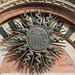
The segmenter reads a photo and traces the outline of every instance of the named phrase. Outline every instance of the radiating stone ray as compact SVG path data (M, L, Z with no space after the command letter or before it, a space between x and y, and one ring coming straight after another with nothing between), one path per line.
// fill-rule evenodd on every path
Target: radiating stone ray
M18 19L25 27L27 25L24 23L19 19Z
M51 70L49 69L53 68L51 67L55 65L55 60L59 60L60 57L61 59L60 54L62 55L63 54L61 50L57 49L56 46L66 47L64 45L65 43L61 41L66 40L64 39L60 36L65 35L61 33L66 31L62 29L64 28L61 28L62 31L58 31L58 25L56 25L56 24L59 19L58 17L51 12L51 13L47 15L49 16L46 16L45 9L44 10L42 13L42 9L36 8L38 9L34 9L34 13L31 12L31 10L29 10L29 16L28 14L25 10L24 15L20 15L20 16L21 18L19 18L17 18L18 20L21 24L19 24L16 20L15 23L17 24L15 24L17 28L13 29L13 33L15 34L9 34L10 37L11 35L11 41L12 39L14 43L17 42L18 44L13 48L12 48L11 52L15 51L14 52L15 57L16 56L22 53L23 53L14 64L13 66L20 61L21 62L21 66L22 64L24 68L25 65L25 71L27 72L28 67L29 69L29 71L32 72L32 69L38 73L43 73L49 71ZM22 17L23 21L24 20L23 22L21 19Z
M33 16L31 10L29 10L32 20L33 18Z

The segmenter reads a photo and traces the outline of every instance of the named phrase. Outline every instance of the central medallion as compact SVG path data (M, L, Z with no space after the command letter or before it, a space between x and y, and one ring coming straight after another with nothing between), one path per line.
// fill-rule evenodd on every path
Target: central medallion
M30 49L34 51L35 52L40 52L44 50L46 50L47 46L48 46L50 41L49 40L49 35L47 31L44 27L38 26L36 26L32 28L28 31L27 39L27 43Z

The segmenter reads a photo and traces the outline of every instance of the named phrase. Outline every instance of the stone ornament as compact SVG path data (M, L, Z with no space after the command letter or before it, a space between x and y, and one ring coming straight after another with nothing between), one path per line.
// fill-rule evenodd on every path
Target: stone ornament
M22 60L21 63L21 65L26 66L26 71L28 67L31 73L32 71L32 69L38 73L40 72L42 73L46 71L52 69L48 67L52 67L55 63L55 60L51 57L53 57L58 60L60 60L57 58L61 58L60 55L61 53L62 55L62 51L56 48L54 45L56 45L64 47L63 45L56 44L54 44L59 42L62 43L61 41L65 40L62 38L61 37L62 35L60 31L59 30L59 25L55 26L56 21L57 21L58 19L56 15L54 15L51 11L51 13L47 15L45 13L45 9L43 13L42 10L38 8L39 9L34 9L34 13L33 13L30 11L29 15L28 12L27 14L25 10L24 15L20 15L21 17L24 21L25 22L21 21L20 17L18 20L22 23L20 24L16 21L15 20L16 25L16 29L11 28L13 29L14 36L13 34L10 34L8 35L13 37L10 39L14 41L12 42L18 42L18 45L14 46L16 47L11 50L14 51L14 55L16 56L21 53L23 53L17 61L16 59L16 63L14 65L21 60ZM55 21L53 20L57 20Z

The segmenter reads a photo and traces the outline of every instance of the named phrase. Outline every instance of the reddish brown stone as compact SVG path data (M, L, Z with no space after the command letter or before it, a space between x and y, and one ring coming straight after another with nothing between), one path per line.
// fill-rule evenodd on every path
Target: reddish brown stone
M61 58L59 58L60 59L55 61L56 64L52 68L50 68L50 71L47 72L47 73L75 73L75 68L74 65L70 57L69 56L65 51L66 51L61 48L59 46L56 46L58 49L60 49L61 51L63 51L63 55L61 55ZM16 56L14 57L14 56L12 56L14 54L14 52L12 54L10 50L6 55L3 61L2 61L1 68L0 68L0 73L17 73L18 72L18 73L25 73L25 67L24 68L21 67L18 61L18 63L14 65L14 63L18 60L19 55ZM27 73L29 73L29 68L27 69ZM11 54L10 54L11 53ZM11 56L11 57L10 56ZM13 65L14 65L14 66Z

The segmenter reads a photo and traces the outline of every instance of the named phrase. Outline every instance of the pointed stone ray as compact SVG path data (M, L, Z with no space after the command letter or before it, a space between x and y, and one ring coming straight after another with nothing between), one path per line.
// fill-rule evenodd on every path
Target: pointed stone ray
M20 20L23 25L29 29L30 27L26 24ZM26 20L21 14L21 18L22 17L25 22Z
M41 60L42 56L41 56L40 60L41 62L41 69L43 73L43 69L42 58Z
M57 16L53 15L52 18L52 20L50 24L55 20L56 20Z
M52 16L53 13L51 12L49 15L49 16L51 20L51 22L54 17L54 15Z
M59 19L58 17L52 25L51 23L50 29Z
M24 41L23 43L18 44L14 46L14 47L22 45L24 45Z
M52 60L48 59L48 63L50 63L49 66L50 67L52 68L52 63L51 65Z
M44 57L47 59L51 59L49 60L53 59L49 56L49 53L45 54L44 53Z
M15 33L19 33L21 32L13 31L11 32Z
M30 71L33 63L34 57L34 53L32 59L30 66Z
M11 43L18 43L15 41L10 41L12 42L8 42Z
M59 59L49 50L48 49L49 53L51 53L58 61Z
M58 35L58 34L62 35L66 35L61 33L67 31L65 30L63 31L62 31L54 33L54 34Z
M42 24L45 28L44 22L45 16L45 7L44 10L42 18Z
M25 26L27 25L21 21L19 17L18 20Z
M24 58L21 63L21 66L23 63L23 66L27 64L27 60L25 63L25 59L27 58Z
M27 24L26 24L21 21L22 23L26 25L28 29L32 26L31 25L34 25L32 24L31 23L31 21L28 16L26 19L25 17L25 21L27 21Z
M28 60L28 63L26 65L26 72L27 74L27 69L29 62Z
M47 18L46 16L45 22L43 23L46 28L48 29L49 26L52 20L52 11Z
M54 65L55 63L53 59L51 59L53 63Z
M36 61L35 66L36 64L36 69L38 72L39 66L40 62L41 64L40 60L41 54L39 53L35 53L36 55L35 59Z
M58 54L59 54L63 55L62 51L63 53L63 51L60 50Z
M36 12L39 12L39 8L37 8Z
M54 24L60 19L58 18L55 22L51 24L49 28L51 29Z
M63 42L58 41L60 42L53 41L53 43L58 43L59 44L60 43L65 44L67 43Z
M40 9L40 15L42 18L42 9Z
M56 31L55 34L61 34L61 30L60 32Z
M8 34L9 36L13 36L16 37L17 35L12 34ZM10 37L10 39L11 39L11 38Z
M35 12L37 12L35 16L36 18L36 19L35 23L39 25L41 25L42 21L41 13L38 8L37 11Z
M50 64L51 67L54 66L55 63L53 59L51 59ZM48 59L48 61L49 61L49 60Z
M42 53L41 57L42 56L43 63L46 70L44 58Z
M31 18L29 17L30 18L26 19L27 23L27 25L29 28L34 27L34 25Z
M57 18L56 15L53 14L52 21L56 19ZM55 17L56 17L56 18L55 19Z
M50 24L54 22L53 21L58 17L56 16L55 16L51 23L49 24L52 25ZM49 26L49 27L50 27L50 26Z
M13 47L19 46L23 44L24 46L24 42L21 43L16 45Z
M61 58L58 54L52 51L54 53L60 58Z
M35 57L35 59L39 64L40 62L39 58L41 58L41 54L39 53L34 53L38 56Z
M65 47L65 46L57 44L52 43L50 44L55 45Z
M45 10L44 8L43 17L42 21L43 23L43 19L45 18Z
M20 47L18 47L14 49L10 50L13 51L14 51L20 48L21 47L22 47L24 46L20 46Z
M55 54L60 58L62 58L58 55L60 52L61 51L58 52L57 50L53 49L54 50L50 50Z
M24 20L25 20L23 16L20 14L21 18Z
M31 10L29 8L29 10L31 17L32 19L33 17Z
M47 69L49 71L48 67L45 65L44 56L42 54L42 58L43 62L46 72L47 72Z
M41 26L42 22L42 10L40 9L38 9L36 14L37 20L36 18L36 23L40 24ZM40 10L40 11L39 12L39 10Z
M60 58L61 58L56 52L55 54Z
M27 63L28 62L23 62L23 68Z
M21 15L20 15L23 20L25 21L25 18Z
M17 21L13 21L17 23L17 25L15 23L17 29L18 29L17 26L18 25L21 26Z
M52 59L50 55L49 57L46 53L45 56L47 59L53 60L51 61L54 63L53 59ZM45 60L46 60L46 59L45 58Z
M28 51L31 52L26 54L26 58L23 60L21 64L24 62L28 62L26 66L26 68L29 63L31 58L30 56L34 55L32 54L34 53L30 50Z
M40 11L41 23L42 25L42 19L43 21L42 14L42 9L40 9Z
M30 59L30 55L32 55L32 52L31 54L29 53L27 54L26 55L26 56L22 62L21 64L24 64L24 62L27 63L25 62L30 61L31 57ZM26 50L25 49L25 51L26 51ZM31 51L30 50L30 52L31 52ZM29 56L28 57L28 55L29 55Z
M12 31L12 33L17 34L22 34L22 31ZM24 33L23 32L23 34L24 34Z
M65 34L56 34L57 37L65 36ZM61 41L66 40L65 38ZM54 33L54 35L55 35L55 34Z
M34 8L35 16L36 14L36 9Z
M53 64L55 64L53 59L51 59L47 60L51 63L50 64L51 67L55 65ZM51 61L50 62L50 60L51 60Z
M20 34L21 36L21 34L25 35L24 30L23 28L22 30L16 31L13 33Z
M21 66L24 62L24 59L26 58L24 58L21 63Z
M33 24L36 25L35 23L36 17L34 16L33 19ZM34 7L34 14L35 16L36 14L36 9Z
M26 65L25 73L27 73L27 68L28 62Z
M24 45L17 47L11 50L12 51L14 51L20 48L24 46ZM24 48L24 50L20 50L22 51L26 51L27 48ZM23 49L23 48L22 48L22 49Z
M36 70L35 65L35 61L34 64L34 70Z
M46 58L45 60L48 67L49 65L49 64Z
M28 51L25 51L22 55L16 62L12 67L24 56Z
M15 22L19 25L20 25L17 21L13 21Z
M26 21L24 17L21 15L20 15L24 21ZM20 20L23 24L23 25L27 27L27 25Z
M25 12L27 11L24 11L24 15L25 17L29 15Z

